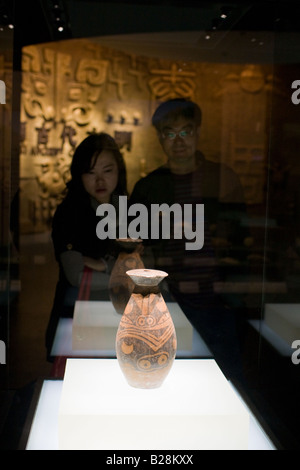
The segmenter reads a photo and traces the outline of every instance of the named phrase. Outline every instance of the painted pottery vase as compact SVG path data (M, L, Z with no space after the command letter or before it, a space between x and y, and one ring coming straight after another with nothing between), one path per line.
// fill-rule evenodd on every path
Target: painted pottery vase
M177 344L176 334L173 321L158 285L168 274L163 271L146 269L128 270L127 275L134 281L135 287L127 304L120 322L116 337L116 352L118 361L122 371L129 384L134 387L147 389L160 387L169 372L176 356Z
M129 239L117 239L116 241L121 248L120 252L112 270L109 282L109 296L114 308L118 314L123 314L126 305L134 288L134 282L126 275L126 271L134 269L139 269L144 268L144 264L137 249L140 244L143 244L141 239Z

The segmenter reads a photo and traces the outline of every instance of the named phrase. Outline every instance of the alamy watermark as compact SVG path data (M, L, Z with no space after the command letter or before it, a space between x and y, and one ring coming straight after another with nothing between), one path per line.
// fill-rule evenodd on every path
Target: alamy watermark
M300 102L300 80L294 80L292 83L291 88L296 90L292 93L291 97L291 100L293 104L298 105Z
M6 345L4 341L2 340L0 340L0 364L6 364Z
M292 349L295 349L291 356L291 360L293 364L298 365L300 362L300 340L294 340L291 346Z
M184 204L183 207L177 202L170 206L166 203L160 204L151 204L150 215L147 207L143 204L137 203L127 207L127 196L119 196L119 210L117 215L115 207L109 203L99 205L95 214L103 218L97 223L96 230L97 237L102 240L107 238L111 239L122 238L131 238L136 239L140 238L144 240L151 239L155 240L160 239L170 239L172 235L174 239L181 239L184 237L186 241L185 246L185 250L200 250L204 244L204 204ZM173 227L173 234L171 234L171 227Z
M6 104L6 87L4 81L0 80L0 104Z

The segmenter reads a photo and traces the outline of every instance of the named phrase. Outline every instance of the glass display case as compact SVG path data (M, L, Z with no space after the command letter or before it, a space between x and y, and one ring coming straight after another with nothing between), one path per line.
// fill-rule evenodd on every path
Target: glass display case
M167 433L165 413L174 425L181 419L187 431L175 445L180 449L231 448L299 450L300 444L299 426L300 300L299 164L300 42L299 4L291 1L246 2L114 1L41 1L29 3L3 1L0 10L1 225L0 412L1 449L84 448L84 443L59 440L61 429L84 429L91 444L100 420L108 437L112 421L124 427L124 415L132 413L132 429L155 426L139 400L141 391L127 389L117 366L115 338L122 315L115 310L111 293L112 271L121 252L128 270L134 267L135 258L117 242L116 220L100 218L99 206L116 209L121 237L142 238L142 248L136 249L146 269L161 269L169 273L160 287L177 332L177 351L174 370L160 391L150 396L166 398L172 388L174 395L165 409L156 408L161 431ZM112 139L89 157L90 146L83 153L91 161L81 171L74 165L82 141L104 134ZM213 430L216 409L223 416L223 435L205 441L201 426L204 407ZM119 174L110 193L103 173L96 174L102 151ZM115 442L100 436L99 448L135 449L134 445L115 436ZM95 393L109 401L109 416L95 403ZM172 449L171 441L160 442L151 440L150 448ZM85 412L75 414L65 404L82 402ZM130 409L114 407L121 393ZM100 176L94 194L87 180ZM127 282L118 277L117 298ZM139 321L148 328L150 319L143 315ZM49 430L46 441L40 438L46 426ZM126 343L125 354L131 354L132 344ZM34 27L28 27L29 14L34 20ZM150 364L149 356L143 360L143 368ZM145 449L146 440L135 444ZM240 429L239 437L228 438ZM156 220L150 211L158 210Z

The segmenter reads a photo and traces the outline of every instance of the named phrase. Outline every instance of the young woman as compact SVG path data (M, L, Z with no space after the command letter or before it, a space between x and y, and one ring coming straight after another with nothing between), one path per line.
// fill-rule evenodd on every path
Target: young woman
M79 144L75 151L70 169L71 173L71 179L67 186L66 195L62 203L58 206L53 219L52 234L55 256L59 266L59 278L55 295L54 303L46 335L46 344L49 354L59 318L64 317L72 317L75 302L78 296L79 288L85 268L92 270L89 288L97 291L98 297L108 299L108 285L110 272L118 252L114 240L106 239L101 241L96 234L96 226L99 219L96 215L96 210L99 204L110 203L117 206L119 195L127 195L126 184L126 170L124 161L117 145L112 137L104 133L90 135Z

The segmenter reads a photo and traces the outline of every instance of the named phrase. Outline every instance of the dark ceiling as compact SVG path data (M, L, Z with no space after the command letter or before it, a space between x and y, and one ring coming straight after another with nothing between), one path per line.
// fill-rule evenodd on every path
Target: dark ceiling
M228 2L185 0L37 0L0 0L0 29L9 28L10 22L14 27L15 67L19 68L22 46L66 39L91 37L114 47L126 46L128 51L139 53L146 50L148 55L155 51L156 55L192 60L196 57L206 61L220 60L233 61L255 60L257 63L270 61L299 63L300 51L300 0L286 1L270 0L251 2L245 1ZM255 36L264 47L249 47L251 35ZM277 58L274 60L274 38L280 37L280 46L276 43ZM208 33L210 37L209 42L202 39ZM118 41L113 43L115 37Z
M0 0L0 23L7 23L11 21L14 25L15 41L16 47L61 39L133 33L172 31L212 30L215 26L216 30L265 31L300 31L300 1L277 1L273 0L252 2L243 1L235 2L225 2L186 0L129 0L125 1L109 0L105 1L87 0ZM219 18L223 8L227 16L223 19ZM59 26L63 27L62 31L57 30Z

